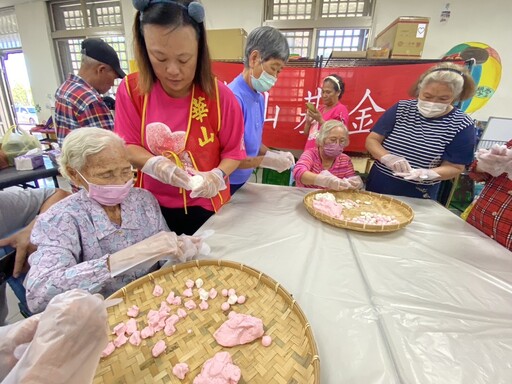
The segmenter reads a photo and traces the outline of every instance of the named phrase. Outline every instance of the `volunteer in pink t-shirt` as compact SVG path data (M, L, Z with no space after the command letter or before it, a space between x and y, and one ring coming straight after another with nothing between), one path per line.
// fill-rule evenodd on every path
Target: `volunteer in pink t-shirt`
M206 38L203 7L199 2L185 0L169 1L150 0L134 2L137 11L134 24L134 35L135 56L139 71L126 76L118 88L116 100L115 132L126 140L132 165L139 170L139 185L153 193L158 201L169 228L177 233L193 234L200 226L230 198L228 177L246 156L243 144L243 116L237 100L225 85L214 78Z
M313 111L308 109L304 131L304 135L308 136L304 150L316 148L316 140L320 128L325 121L332 120L337 120L343 122L346 127L348 127L349 121L349 116L347 107L340 102L340 101L345 89L345 85L341 77L332 73L324 79L322 87L322 94L321 96L322 104L317 110Z

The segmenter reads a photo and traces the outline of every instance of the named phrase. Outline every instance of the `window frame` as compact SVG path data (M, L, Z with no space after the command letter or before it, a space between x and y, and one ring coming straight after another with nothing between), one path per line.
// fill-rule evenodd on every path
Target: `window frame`
M368 43L371 39L373 28L373 17L375 13L376 0L368 0L368 11L371 16L341 17L321 17L322 11L323 0L313 0L313 14L311 19L275 20L270 19L268 15L271 15L274 4L274 0L264 0L264 25L271 26L285 32L286 30L295 31L301 31L312 30L311 43L308 54L308 58L313 59L318 58L318 47L319 31L327 29L355 29L368 30L366 42Z

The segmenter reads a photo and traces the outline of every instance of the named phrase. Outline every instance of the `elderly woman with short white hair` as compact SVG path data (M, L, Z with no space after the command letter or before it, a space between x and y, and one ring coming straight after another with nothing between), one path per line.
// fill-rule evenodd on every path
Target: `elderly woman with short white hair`
M29 258L30 269L25 282L29 308L34 312L42 312L51 298L58 294L74 288L84 289L92 293L98 292L107 296L132 281L159 267L159 260L165 257L183 260L197 254L201 241L184 235L178 238L174 232L170 232L154 196L148 191L133 187L133 174L124 141L117 135L107 130L96 128L83 128L72 132L64 140L60 162L60 173L82 189L78 192L59 202L38 218L33 230L31 240L38 248Z
M317 147L305 150L298 161L294 168L293 173L297 186L301 187L320 188L337 190L356 189L362 188L363 183L360 177L356 175L352 162L349 156L343 153L344 149L349 143L349 134L347 129L343 122L336 120L328 120L321 127L316 138Z

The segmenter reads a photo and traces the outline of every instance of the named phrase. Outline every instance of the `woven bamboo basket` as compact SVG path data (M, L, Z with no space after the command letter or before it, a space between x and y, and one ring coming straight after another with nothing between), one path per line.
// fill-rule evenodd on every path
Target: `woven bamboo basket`
M178 322L176 333L168 338L161 330L151 338L145 339L139 347L127 343L114 351L111 355L101 360L93 383L191 383L200 372L204 362L220 351L229 351L234 363L241 369L242 377L239 383L297 383L320 383L320 364L316 345L310 325L301 309L288 292L270 277L254 269L238 263L220 260L195 260L158 271L135 281L114 294L109 298L123 298L123 302L107 310L110 330L119 323L128 321L127 310L134 304L141 309L137 321L139 330L146 325L146 315L150 309L157 310L172 289L177 296L182 294L187 279L203 279L205 289L215 288L219 294L215 299L208 300L209 308L203 311L198 308L188 312L188 316ZM224 348L216 343L213 334L227 318L227 312L223 312L219 307L227 299L220 294L223 288L234 288L238 295L246 295L246 303L232 305L231 310L261 318L264 324L265 334L273 337L270 347L263 347L260 338L251 343L231 348ZM188 363L190 371L182 382L172 374L172 366L180 362ZM151 350L158 340L164 340L167 346L166 352L154 359L151 354ZM164 289L164 295L155 298L152 293L156 283ZM194 302L200 303L194 287Z
M392 232L400 229L411 223L414 217L414 213L411 207L405 203L401 201L388 196L371 192L348 190L344 191L324 190L318 190L307 194L304 198L304 204L307 210L311 215L319 220L336 227L365 232ZM343 214L346 219L340 220L319 212L314 208L313 203L316 194L330 192L335 196L337 201L342 200L349 199L353 201L360 200L361 206L343 210ZM369 212L391 216L394 216L399 223L397 224L379 225L356 223L350 221L351 218L359 216L363 212ZM370 202L369 206L364 202Z

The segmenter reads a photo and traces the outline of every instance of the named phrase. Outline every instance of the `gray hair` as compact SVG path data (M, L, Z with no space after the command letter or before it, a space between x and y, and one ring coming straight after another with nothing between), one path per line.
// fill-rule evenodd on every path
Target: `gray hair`
M316 144L319 146L323 145L325 140L328 136L329 132L335 128L339 127L343 129L345 134L347 138L347 142L344 146L348 146L349 142L349 133L347 128L343 122L341 121L332 119L332 120L325 121L323 125L320 127L316 140Z
M90 57L85 54L85 50L82 51L81 62L81 66L90 66L88 67L96 66L100 64L105 64L95 59Z
M443 62L439 64L423 73L418 80L413 86L410 91L411 96L417 97L421 89L431 82L440 82L446 84L452 90L455 101L466 100L474 95L476 87L474 81L469 72L465 67L449 62Z
M59 171L64 178L71 179L66 169L68 167L81 171L87 163L87 158L98 153L112 145L120 145L124 147L125 143L123 139L109 130L100 128L90 127L74 129L69 135L67 135L63 142L61 154L59 161Z
M278 59L287 62L289 57L289 45L285 36L278 30L269 26L263 26L252 30L247 39L245 50L244 66L248 68L248 64L250 53L256 50L259 52L263 62L273 59Z

